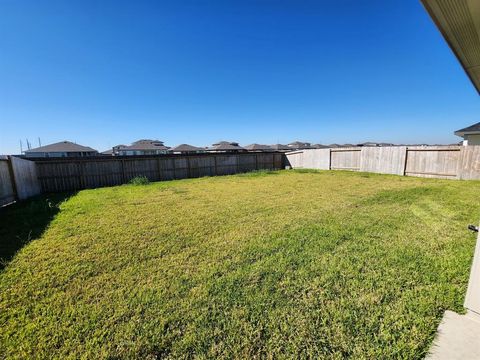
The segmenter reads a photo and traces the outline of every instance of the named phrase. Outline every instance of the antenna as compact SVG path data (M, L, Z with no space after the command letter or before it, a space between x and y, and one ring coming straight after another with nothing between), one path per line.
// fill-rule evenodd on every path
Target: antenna
M40 148L41 146L41 141L40 137L38 137L38 142Z
M19 153L23 154L23 146L21 138L20 141L20 148L21 152Z

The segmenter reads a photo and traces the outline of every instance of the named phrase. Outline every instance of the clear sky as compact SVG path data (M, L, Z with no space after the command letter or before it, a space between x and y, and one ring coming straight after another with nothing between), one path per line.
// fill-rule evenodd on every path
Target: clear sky
M218 140L235 140L245 145L251 143L286 143L297 140L319 143L354 143L366 141L379 141L403 143L448 143L460 141L452 131L480 121L480 99L461 67L418 0L194 0L110 1L68 0L48 1L0 0L0 153L19 153L19 140L28 138L35 147L40 136L43 145L67 139L103 151L117 144L128 144L140 138L159 139L172 146L182 143L208 145Z

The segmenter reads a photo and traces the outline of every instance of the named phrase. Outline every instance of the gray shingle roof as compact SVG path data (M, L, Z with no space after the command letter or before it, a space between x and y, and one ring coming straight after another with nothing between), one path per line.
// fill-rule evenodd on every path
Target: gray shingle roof
M171 151L178 152L192 152L204 150L204 148L194 146L187 144L181 144L171 149Z
M121 150L167 150L170 148L163 145L165 144L161 141L157 140L142 139L142 140L135 141L132 145L121 148Z
M470 133L480 133L480 122L477 123L462 129L455 131L455 135L459 136L463 136L463 134Z
M61 142L55 143L28 150L25 151L25 153L42 153L63 152L67 153L72 152L96 152L98 151L90 147L84 146L68 141L63 141Z
M234 142L220 141L220 142L213 144L212 147L208 148L208 150L217 151L223 151L240 150L244 150L244 148L240 147L238 143Z
M270 146L266 145L258 144L254 143L244 147L246 149L252 151L269 151L273 150Z
M274 150L291 150L291 148L289 146L281 144L276 144L269 146Z
M307 142L304 142L297 141L290 143L287 145L291 148L300 148L298 149L305 148L310 148L311 146L311 144Z

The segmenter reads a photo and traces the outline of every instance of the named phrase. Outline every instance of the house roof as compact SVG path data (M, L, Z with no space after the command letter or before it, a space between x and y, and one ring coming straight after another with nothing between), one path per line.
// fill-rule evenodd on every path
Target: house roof
M61 142L55 143L28 150L25 151L25 153L37 153L60 152L67 152L65 153L74 152L96 152L98 151L90 147L84 146L68 141L63 141Z
M288 146L291 147L310 147L311 145L310 143L306 142L294 141L296 142L289 143Z
M269 146L274 150L291 150L291 148L289 146L281 144L276 144Z
M466 134L480 134L480 122L477 123L462 129L455 131L454 134L458 136L462 136Z
M380 146L380 143L374 142L362 142L364 143L357 144L357 146L370 147L375 147Z
M130 146L126 146L119 149L120 150L167 150L170 148L166 146L165 147L163 142L158 140L143 139L134 142Z
M171 149L171 151L178 152L191 152L204 150L204 148L194 146L187 144L181 144Z
M314 144L313 143L312 148L317 149L324 149L329 147L326 145L318 144Z
M259 151L274 150L269 145L265 145L259 144L254 143L244 147L245 149L253 151L257 150Z
M235 142L221 141L220 142L213 144L212 147L208 148L208 150L228 151L231 150L244 150L244 148L240 147L238 143Z
M115 146L114 146L108 150L101 152L101 154L110 155L111 155L115 152L119 150L128 147L125 145L117 145Z

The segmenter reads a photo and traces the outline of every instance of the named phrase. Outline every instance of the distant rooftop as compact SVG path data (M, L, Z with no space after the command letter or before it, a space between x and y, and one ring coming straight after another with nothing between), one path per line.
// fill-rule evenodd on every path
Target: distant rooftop
M307 148L311 146L311 144L307 142L304 142L296 141L291 143L290 143L287 145L291 148Z
M52 153L56 152L61 153L86 152L96 152L98 151L90 147L84 146L68 141L63 141L61 142L55 143L47 145L32 149L26 150L25 153Z
M269 151L274 150L269 145L265 145L259 144L254 143L244 147L246 149L252 151Z
M245 150L236 142L220 141L220 142L213 144L212 147L211 147L206 150L215 151L224 151L241 150Z
M170 150L174 152L193 152L205 150L204 148L198 147L192 145L186 144L181 144L171 149Z
M125 150L167 150L170 148L165 146L163 141L146 139L142 139L132 143L132 145L123 147L120 149Z
M291 150L291 148L289 146L281 144L276 144L269 146L274 150L280 151L283 150Z

